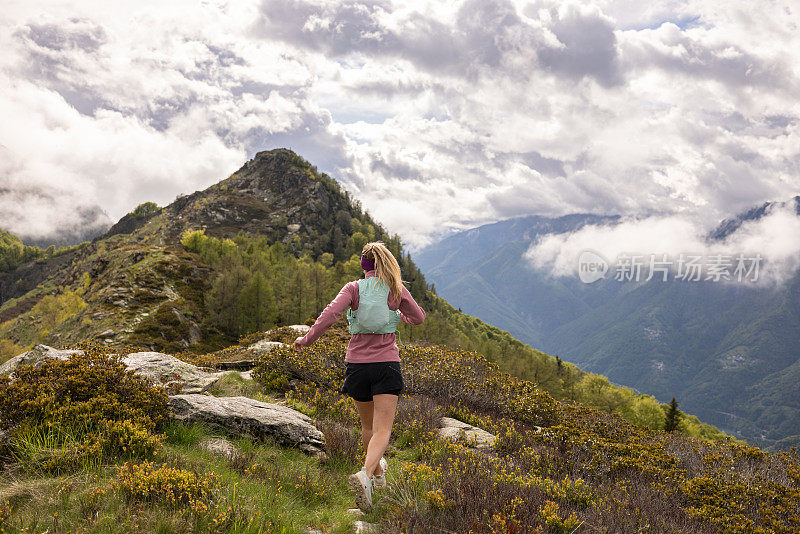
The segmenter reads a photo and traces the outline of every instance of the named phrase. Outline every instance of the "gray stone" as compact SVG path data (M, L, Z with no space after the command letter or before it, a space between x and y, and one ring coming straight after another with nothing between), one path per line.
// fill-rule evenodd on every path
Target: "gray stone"
M247 350L260 353L268 352L276 348L281 347L287 345L280 342L261 340L247 347Z
M452 441L456 441L460 439L465 439L469 441L475 440L477 448L489 448L493 447L496 437L492 434L480 428L468 424L459 420L447 417L442 417L440 428L438 432L439 436Z
M310 330L310 326L306 325L289 325L289 328L291 328L295 330L300 334L298 335L304 335Z
M217 437L205 438L197 444L200 449L211 453L222 458L232 461L236 460L241 457L241 451L233 443L226 439Z
M362 521L354 521L354 530L355 534L368 534L377 533L379 529L379 525Z
M314 426L311 418L297 411L285 406L258 401L247 397L216 397L197 394L182 394L169 397L168 406L173 418L188 422L201 422L220 427L236 435L249 435L256 439L262 439L270 435L283 444L297 447L310 454L319 455L324 448L324 435Z
M0 375L6 375L14 372L19 365L32 365L38 368L46 359L67 360L74 354L83 354L82 350L61 350L42 344L36 345L32 350L17 355L0 365Z
M161 385L174 392L189 393L199 393L208 389L220 378L220 374L206 372L191 364L181 361L173 356L157 352L138 352L127 355L122 360L128 369L133 371L140 375L152 379L157 385Z

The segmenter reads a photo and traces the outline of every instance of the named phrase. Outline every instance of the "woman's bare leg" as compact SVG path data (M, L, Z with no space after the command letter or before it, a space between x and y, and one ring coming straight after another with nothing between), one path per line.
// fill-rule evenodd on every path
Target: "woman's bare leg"
M361 424L362 443L366 452L369 442L372 435L373 415L374 405L374 401L358 401L354 400L355 403L360 416Z
M369 441L365 463L366 471L368 476L375 474L381 474L382 470L379 463L387 448L393 425L398 399L398 395L392 394L377 394L373 396L374 410L372 424L372 436Z

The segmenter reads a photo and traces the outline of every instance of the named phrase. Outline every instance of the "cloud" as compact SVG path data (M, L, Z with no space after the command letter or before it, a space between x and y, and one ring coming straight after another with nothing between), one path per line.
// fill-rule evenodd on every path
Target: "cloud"
M453 2L374 0L266 0L235 2L116 2L52 0L33 3L10 0L0 16L0 112L0 141L14 157L13 171L2 171L3 199L46 197L39 193L25 196L24 184L35 184L34 191L55 192L43 211L102 208L112 221L148 199L161 203L224 178L257 151L286 145L341 182L392 232L400 233L414 249L452 231L523 214L559 215L580 212L638 217L678 217L708 228L723 218L769 200L788 198L800 192L800 105L797 101L800 68L789 51L800 48L800 10L778 5L755 5L741 0L644 3L627 0L460 0ZM56 234L57 219L19 214L0 221L32 235Z
M709 238L709 231L696 221L684 216L625 218L615 224L603 225L588 225L574 232L561 234L546 234L532 244L524 255L532 268L556 277L577 277L580 256L585 250L598 253L612 268L607 278L615 276L613 266L619 265L622 257L635 257L642 265L642 280L648 274L651 257L657 262L666 260L674 277L680 258L701 257L700 263L711 264L721 255L735 267L740 255L749 269L754 258L761 256L755 282L774 285L783 283L792 277L800 267L800 214L792 203L770 205L763 217L753 220L746 220L722 240ZM735 276L727 282L737 282Z

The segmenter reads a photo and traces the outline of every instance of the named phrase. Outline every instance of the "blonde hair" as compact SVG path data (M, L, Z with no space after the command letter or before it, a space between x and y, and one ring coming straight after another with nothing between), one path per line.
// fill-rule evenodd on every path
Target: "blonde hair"
M383 282L389 287L392 300L399 302L401 298L403 289L401 277L401 271L398 263L396 259L389 249L385 246L383 242L377 241L365 244L362 250L362 256L364 256L369 260L373 260L375 264L376 277Z

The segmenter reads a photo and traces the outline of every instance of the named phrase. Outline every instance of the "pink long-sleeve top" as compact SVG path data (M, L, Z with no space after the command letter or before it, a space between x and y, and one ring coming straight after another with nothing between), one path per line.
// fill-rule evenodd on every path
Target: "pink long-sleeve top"
M368 363L386 361L400 361L399 352L395 333L379 334L358 333L352 334L347 348L345 361L353 363ZM310 345L324 333L330 326L336 322L344 311L349 307L354 310L358 308L359 300L358 281L353 281L346 284L321 313L312 327L298 342L303 347ZM424 321L425 313L414 300L407 288L403 286L400 304L392 300L391 293L387 299L387 304L391 310L400 310L402 322L412 325L419 325ZM365 271L365 278L375 276L375 270Z

